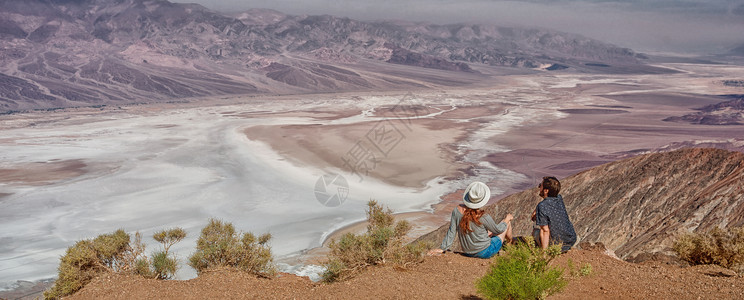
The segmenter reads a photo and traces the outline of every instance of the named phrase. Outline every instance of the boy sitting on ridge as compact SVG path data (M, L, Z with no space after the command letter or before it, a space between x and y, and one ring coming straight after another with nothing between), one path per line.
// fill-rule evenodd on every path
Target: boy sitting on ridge
M543 199L537 206L532 215L532 221L534 221L536 226L533 230L533 236L537 245L545 250L551 244L562 244L562 252L566 252L575 244L577 237L573 225L570 220L561 195L559 193L561 188L560 183L556 177L543 177L543 180L538 187L539 191L538 194Z

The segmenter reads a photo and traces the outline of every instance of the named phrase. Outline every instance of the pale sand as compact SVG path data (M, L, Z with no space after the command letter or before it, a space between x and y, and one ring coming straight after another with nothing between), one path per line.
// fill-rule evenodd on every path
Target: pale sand
M283 156L301 165L312 165L322 169L331 167L353 173L350 165L355 166L351 153L363 148L370 150L375 159L368 161L367 168L357 167L359 176L348 180L363 180L367 175L393 185L417 188L424 188L427 182L436 177L458 177L467 166L455 160L456 155L451 145L464 138L469 130L476 126L468 123L457 123L447 120L418 119L403 123L398 120L389 120L370 122L365 122L346 125L297 125L255 126L245 129L245 133L249 139L265 142ZM377 149L367 138L374 136L374 129L384 126L391 129L390 124L395 125L396 130L391 131L390 135L394 137L394 146L382 147L384 152ZM352 162L347 166L344 160Z

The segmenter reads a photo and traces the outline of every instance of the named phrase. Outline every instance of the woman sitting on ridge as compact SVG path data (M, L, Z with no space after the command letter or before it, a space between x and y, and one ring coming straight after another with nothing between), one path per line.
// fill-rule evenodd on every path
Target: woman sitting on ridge
M452 213L449 229L441 244L440 248L429 251L430 255L442 253L447 250L452 246L456 232L464 255L472 257L484 258L487 259L498 253L505 241L511 241L512 237L512 228L511 223L513 216L508 213L501 223L497 224L492 217L480 209L487 203L490 197L490 190L486 184L477 181L472 183L464 190L463 201L464 203L455 208Z

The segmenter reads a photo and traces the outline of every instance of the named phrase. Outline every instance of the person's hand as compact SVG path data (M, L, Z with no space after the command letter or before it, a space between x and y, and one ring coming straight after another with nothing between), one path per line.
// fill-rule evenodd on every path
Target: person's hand
M440 249L436 248L438 249L433 249L429 250L428 255L431 256L442 255L440 254L444 253L444 250Z
M514 216L510 213L508 213L505 218L504 221L508 223L511 222L514 218Z
M536 220L536 210L534 210L531 216L531 220L534 221Z

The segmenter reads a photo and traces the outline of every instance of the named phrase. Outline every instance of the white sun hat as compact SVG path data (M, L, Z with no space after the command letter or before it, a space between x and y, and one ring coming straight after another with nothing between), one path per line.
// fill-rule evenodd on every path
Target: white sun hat
M488 201L490 197L490 190L487 185L479 181L475 181L468 185L464 192L463 199L465 205L469 208L473 209L477 209L483 207Z

